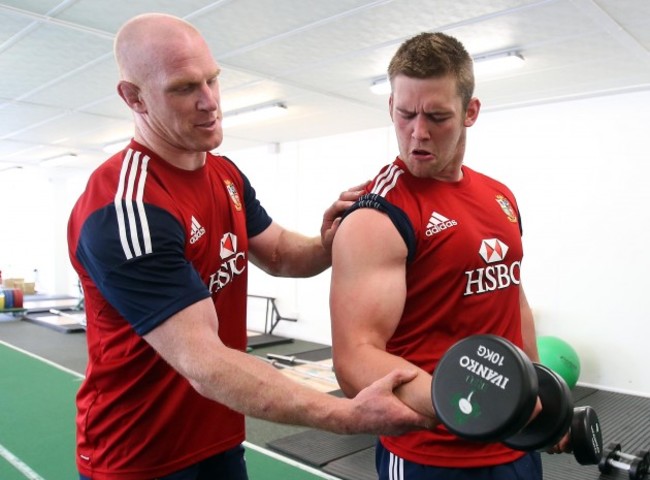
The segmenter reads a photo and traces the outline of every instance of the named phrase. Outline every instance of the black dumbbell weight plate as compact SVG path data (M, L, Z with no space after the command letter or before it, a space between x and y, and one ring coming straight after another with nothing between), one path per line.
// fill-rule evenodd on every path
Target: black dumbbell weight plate
M611 441L603 451L598 465L599 470L603 473L608 473L612 471L612 466L609 460L617 460L617 454L621 449L621 445Z
M571 425L571 442L575 459L582 465L588 465L599 464L603 454L602 434L599 420L594 409L588 406L574 408L573 419Z
M432 401L438 418L450 431L463 438L481 441L499 441L520 430L530 417L535 405L537 393L537 377L533 365L523 352L513 344L503 338L493 335L475 335L459 341L448 350L440 361L433 375L432 390Z
M565 381L546 366L539 364L534 364L535 369L538 379L539 386L538 393L543 408L539 415L519 432L505 440L504 443L511 448L519 450L530 451L551 447L561 440L570 427L573 414L573 407L571 393Z
M632 480L640 480L645 478L650 470L650 458L648 452L642 451L641 452L637 452L636 457L630 464L629 477Z

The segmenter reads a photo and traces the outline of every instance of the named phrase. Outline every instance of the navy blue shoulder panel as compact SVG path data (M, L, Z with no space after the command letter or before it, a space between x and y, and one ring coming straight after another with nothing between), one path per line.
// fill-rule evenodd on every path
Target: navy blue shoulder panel
M132 326L138 335L144 335L174 314L196 302L210 296L209 291L196 270L184 256L185 235L182 226L171 214L158 207L144 204L151 241L151 248L133 255L127 254L124 243L136 237L135 232L130 232L128 238L121 237L117 226L116 209L110 205L94 212L85 220L80 236L76 252L76 256L105 298Z
M363 208L369 208L377 210L386 214L392 222L402 237L407 247L408 252L407 259L408 263L415 257L416 243L415 233L411 221L403 210L387 201L385 198L373 193L369 193L360 197L343 215L343 219L353 211Z

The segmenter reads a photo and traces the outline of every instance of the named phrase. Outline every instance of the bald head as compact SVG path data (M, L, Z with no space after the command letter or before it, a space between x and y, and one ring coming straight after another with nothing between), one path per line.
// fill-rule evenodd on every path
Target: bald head
M197 29L183 19L163 14L145 14L129 20L117 33L114 47L121 78L117 85L117 92L134 114L135 126L135 140L148 147L164 158L182 168L192 169L203 164L206 152L212 150L221 143L223 136L220 121L220 98L218 77L220 70L206 42Z
M199 31L189 23L177 17L165 14L151 13L137 16L128 21L121 27L116 36L114 46L114 51L120 74L121 79L139 84L148 76L160 69L165 61L169 61L172 54L180 48L187 47L207 46Z

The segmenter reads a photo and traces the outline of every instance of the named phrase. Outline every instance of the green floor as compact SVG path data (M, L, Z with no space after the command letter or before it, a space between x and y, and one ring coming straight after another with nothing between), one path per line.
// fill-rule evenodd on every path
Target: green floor
M0 480L70 480L78 477L74 463L74 398L82 376L67 369L61 369L50 363L0 341L0 440ZM280 479L287 480L309 480L321 478L335 478L278 458L273 454L248 443L246 456L250 480Z
M80 377L58 369L50 365L4 345L0 344L0 363L2 370L0 377L0 446L2 450L0 466L0 476L3 480L46 479L72 479L77 475L74 463L74 418L75 414L74 397L80 382ZM13 461L14 466L24 461L23 474L6 460L12 453L18 460ZM30 474L30 468L37 476Z

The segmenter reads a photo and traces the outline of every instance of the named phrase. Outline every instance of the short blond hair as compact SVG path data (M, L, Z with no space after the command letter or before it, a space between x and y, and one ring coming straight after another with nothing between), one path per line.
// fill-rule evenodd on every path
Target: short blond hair
M457 81L457 91L463 102L463 108L467 108L474 91L475 83L472 58L466 50L461 42L455 38L440 32L423 32L409 39L402 43L391 60L388 69L388 76L391 81L398 75L422 79L443 77L451 74Z

